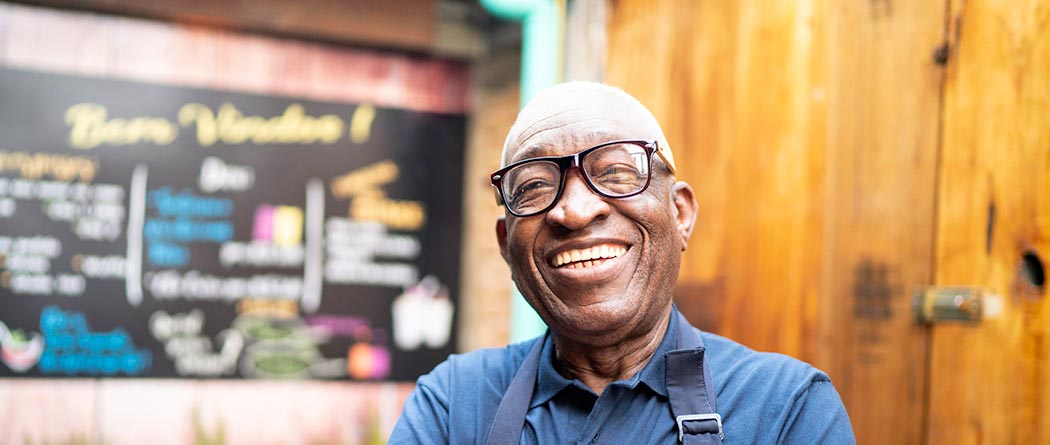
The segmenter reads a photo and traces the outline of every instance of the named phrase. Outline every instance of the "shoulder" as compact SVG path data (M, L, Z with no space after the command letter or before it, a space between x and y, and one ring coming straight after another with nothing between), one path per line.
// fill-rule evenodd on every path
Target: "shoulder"
M450 415L454 417L460 415L471 416L480 410L495 409L530 349L538 341L542 341L541 337L536 339L499 348L485 348L461 354L453 354L427 374L418 379L415 392L429 392L443 401Z
M739 386L751 386L758 384L771 390L786 390L808 385L815 381L831 381L827 374L807 363L792 357L778 353L758 352L732 340L711 333L701 332L707 351L707 358L710 364L713 376L719 386L727 386L731 388Z
M810 364L783 354L758 352L731 340L714 334L702 333L712 374L716 388L718 408L722 414L727 436L732 432L735 437L747 436L749 443L812 443L814 437L820 438L819 443L855 443L851 426L843 404L828 375Z
M429 373L421 377L418 382L419 386L438 387L456 386L466 383L477 384L481 382L505 389L524 360L529 350L541 338L520 343L512 344L502 348L486 348L473 351L467 353L450 355L446 360L439 364Z
M500 348L483 349L463 354L451 355L427 374L419 378L415 388L406 401L400 417L391 435L389 443L437 444L442 443L476 443L480 434L489 426L503 395L532 345L540 339Z

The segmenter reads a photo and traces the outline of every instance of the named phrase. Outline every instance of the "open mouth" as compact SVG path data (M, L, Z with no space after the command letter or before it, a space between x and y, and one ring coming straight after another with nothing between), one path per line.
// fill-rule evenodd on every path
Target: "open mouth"
M583 249L573 249L562 252L556 255L551 261L552 267L561 268L578 269L592 267L602 264L606 261L620 256L627 252L628 248L622 245L608 244L602 244Z

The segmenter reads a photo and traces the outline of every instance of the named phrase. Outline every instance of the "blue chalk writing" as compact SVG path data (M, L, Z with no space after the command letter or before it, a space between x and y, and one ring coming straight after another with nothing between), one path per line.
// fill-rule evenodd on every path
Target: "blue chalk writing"
M45 374L88 375L110 376L119 374L132 375L142 374L152 366L152 356L149 350L136 348L131 338L123 328L119 327L109 332L92 332L89 327L83 314L75 312L66 312L54 306L48 306L41 313L40 326L46 347L38 365L41 372Z
M162 219L148 219L144 224L143 235L148 241L165 240L179 242L208 242L221 243L231 240L234 232L232 224L227 221L203 221L183 219L170 220Z
M172 194L171 188L166 187L148 192L148 204L151 208L155 208L163 216L182 216L206 218L223 218L232 214L233 206L231 199L197 196L187 190L181 191L177 194Z
M164 242L153 242L151 241L148 246L148 260L151 265L161 267L182 267L189 263L190 256L189 249L183 246Z

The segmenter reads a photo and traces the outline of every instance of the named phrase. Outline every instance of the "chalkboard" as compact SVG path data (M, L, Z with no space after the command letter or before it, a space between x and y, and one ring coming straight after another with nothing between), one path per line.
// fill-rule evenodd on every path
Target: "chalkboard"
M411 381L452 353L455 342L465 117L349 103L335 103L6 69L0 72L0 377L276 378Z

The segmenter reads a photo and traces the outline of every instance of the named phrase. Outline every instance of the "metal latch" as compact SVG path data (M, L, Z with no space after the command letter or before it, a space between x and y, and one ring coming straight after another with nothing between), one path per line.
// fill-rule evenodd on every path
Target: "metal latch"
M980 287L934 287L919 288L914 294L912 308L917 322L928 324L949 321L973 323L980 321L984 310L984 302L985 292Z

